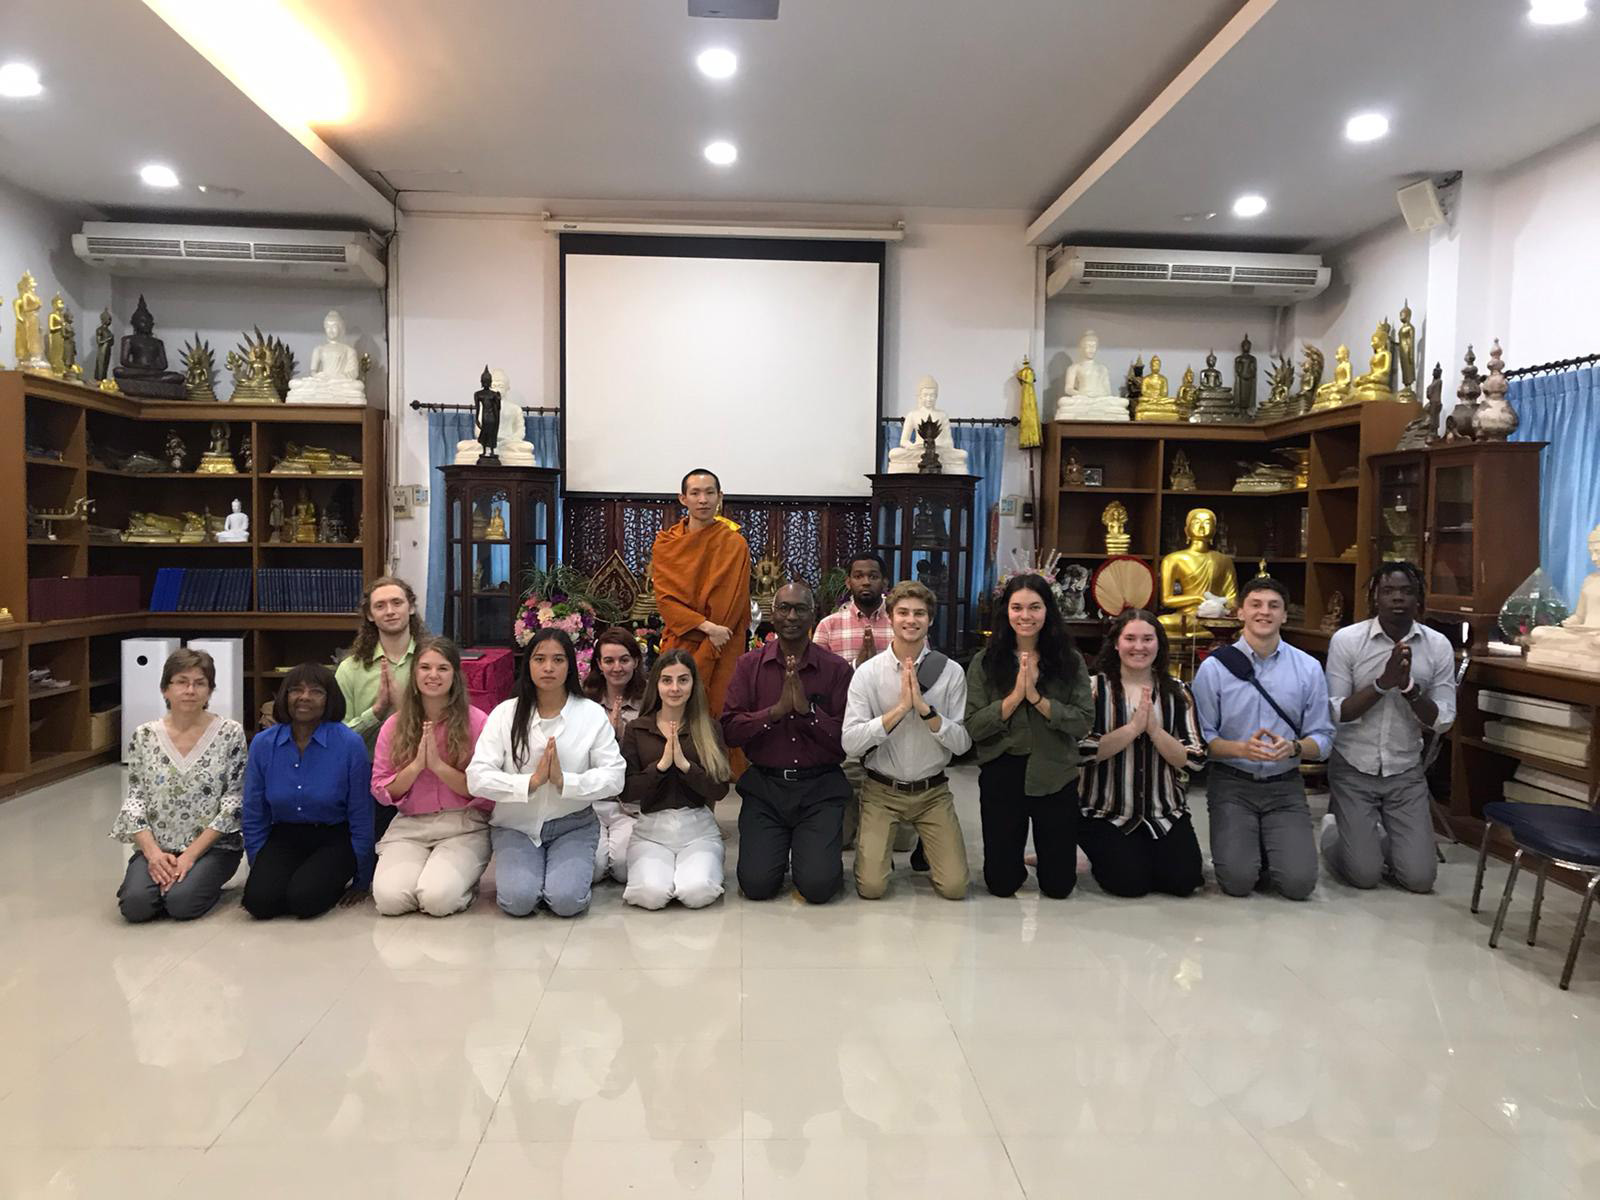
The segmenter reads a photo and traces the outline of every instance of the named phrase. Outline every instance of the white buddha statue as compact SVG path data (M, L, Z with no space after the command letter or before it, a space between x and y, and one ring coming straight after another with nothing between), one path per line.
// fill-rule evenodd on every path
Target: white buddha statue
M339 340L345 334L345 326L339 311L333 310L325 317L323 329L327 340L313 350L308 374L291 379L287 403L363 405L368 401L362 375L361 357L353 347Z
M525 420L521 408L510 398L508 377L502 369L491 369L491 388L501 395L500 422L496 445L496 455L503 466L538 466L532 443L525 439ZM482 450L481 442L476 437L458 442L454 461L455 465L476 465Z
M1528 665L1595 674L1600 674L1600 569L1585 576L1575 608L1569 617L1558 625L1536 626L1529 633L1531 645L1527 658ZM1588 536L1588 548L1596 568L1600 567L1600 524Z
M1098 336L1089 329L1080 338L1077 358L1067 369L1063 390L1055 411L1055 420L1098 421L1129 421L1128 399L1115 394L1108 369L1094 358L1098 347Z
M918 406L905 417L899 446L890 449L887 473L917 473L922 455L922 446L917 426L931 417L938 422L939 432L935 442L943 474L969 474L967 452L954 446L948 415L937 407L938 385L931 376L924 376L918 386Z
M223 528L215 535L216 541L226 543L241 543L249 540L249 518L242 510L242 504L238 498L231 501L231 511L224 519Z

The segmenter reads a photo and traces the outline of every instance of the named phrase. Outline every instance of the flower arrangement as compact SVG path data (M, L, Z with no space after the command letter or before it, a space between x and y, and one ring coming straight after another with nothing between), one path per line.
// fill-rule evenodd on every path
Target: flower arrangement
M991 593L992 601L998 601L1010 579L1019 574L1038 574L1049 582L1059 611L1066 612L1070 607L1067 590L1058 577L1062 557L1057 551L1035 551L1030 555L1025 555L1016 547L1011 552L1012 566L1010 570L1001 573Z
M513 624L513 636L518 646L526 648L538 631L549 628L562 630L572 639L577 653L577 667L580 678L587 675L593 655L594 638L603 623L594 603L585 593L586 581L582 575L568 567L559 565L549 570L529 569L524 579L526 589L522 603Z

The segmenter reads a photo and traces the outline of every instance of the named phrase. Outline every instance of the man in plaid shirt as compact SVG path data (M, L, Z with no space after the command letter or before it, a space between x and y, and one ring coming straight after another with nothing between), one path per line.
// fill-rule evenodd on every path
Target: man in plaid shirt
M822 619L813 636L814 643L831 651L856 668L889 646L892 638L888 609L884 601L887 567L882 558L872 552L855 555L847 564L849 597L842 606ZM843 846L848 849L854 845L859 818L859 793L866 774L859 759L848 757L842 767L856 794L856 800L845 808ZM902 825L895 830L894 849L901 852L913 849L917 841L913 827Z

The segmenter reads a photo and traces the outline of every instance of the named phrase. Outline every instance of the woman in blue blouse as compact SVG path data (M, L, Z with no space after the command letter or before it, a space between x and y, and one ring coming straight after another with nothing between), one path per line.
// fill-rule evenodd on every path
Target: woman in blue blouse
M343 724L346 704L330 668L308 662L295 667L283 680L274 703L275 725L257 734L250 747L245 774L242 819L245 851L251 867L241 903L258 920L289 914L305 919L328 911L354 882L346 902L356 901L370 886L375 864L370 765L362 736Z

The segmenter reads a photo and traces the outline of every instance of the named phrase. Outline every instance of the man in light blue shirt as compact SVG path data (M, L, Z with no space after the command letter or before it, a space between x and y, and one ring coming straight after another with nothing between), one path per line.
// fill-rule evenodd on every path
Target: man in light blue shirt
M1248 581L1241 590L1239 613L1245 627L1239 643L1214 650L1197 671L1192 687L1202 733L1210 752L1207 795L1213 865L1219 886L1230 896L1249 895L1264 875L1284 897L1299 900L1309 897L1317 882L1317 851L1299 762L1327 757L1334 736L1325 677L1316 659L1282 642L1279 632L1287 616L1288 593L1279 581L1265 576Z

